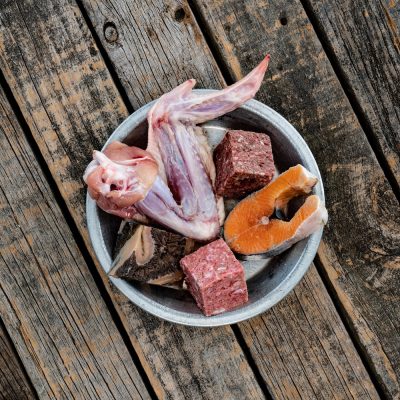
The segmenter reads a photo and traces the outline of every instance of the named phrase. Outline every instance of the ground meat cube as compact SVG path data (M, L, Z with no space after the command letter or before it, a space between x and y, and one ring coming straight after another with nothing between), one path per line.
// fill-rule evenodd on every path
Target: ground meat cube
M180 264L185 275L185 281L190 292L196 301L197 304L206 316L210 316L224 312L238 306L242 305L248 301L248 295L243 266L239 262L223 239L219 239L202 247L193 253L181 259Z
M227 132L224 138L214 151L214 160L216 168L216 191L218 195L229 198L237 198L259 189L268 184L272 179L275 171L271 144L269 136L263 133L257 133L238 130L232 130Z

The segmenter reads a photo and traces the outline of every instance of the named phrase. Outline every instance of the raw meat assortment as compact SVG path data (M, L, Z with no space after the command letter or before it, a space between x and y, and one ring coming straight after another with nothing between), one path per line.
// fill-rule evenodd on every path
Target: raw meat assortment
M270 256L278 254L312 233L327 221L327 212L317 195L309 195L290 221L271 219L275 209L285 213L289 202L294 197L310 194L318 179L300 165L291 168L271 182L275 171L270 138L266 134L230 129L212 154L204 130L197 125L234 110L253 97L260 86L269 62L269 55L244 78L235 84L222 90L206 94L193 93L195 79L190 79L158 99L148 113L148 142L146 150L114 141L101 152L94 151L93 160L86 169L84 177L90 195L101 209L126 220L118 236L114 254L115 259L110 274L128 280L160 285L174 285L185 277L185 281L197 304L206 316L218 314L244 304L249 300L244 270L232 251L246 255L264 253ZM225 221L223 198L237 198L258 190L237 204ZM223 239L215 240L223 224L226 243ZM196 250L200 244L213 241Z
M150 219L185 236L198 240L205 241L215 238L219 232L224 211L213 190L213 183L215 172L211 152L203 131L197 124L213 119L235 109L253 97L260 86L269 62L269 55L244 78L231 86L211 94L196 94L191 91L197 81L190 79L158 99L148 114L148 145L146 151L131 146L132 160L124 147L122 155L106 150L102 153L95 152L93 161L89 165L85 173L84 178L89 187L89 193L103 210L129 219ZM114 146L125 146L119 143Z
M186 238L178 234L159 229L127 222L118 236L114 252L115 259L113 265L110 275L125 279L161 285L173 283L182 280L183 274L179 264L180 259L194 249L194 241Z
M248 301L248 295L243 266L236 258L223 239L219 239L201 248L195 252L183 258L180 263L185 275L185 281L190 292L196 301L197 304L206 316L218 314L244 304Z
M214 159L216 170L216 181L215 185L217 194L227 198L237 198L261 188L268 184L272 179L275 171L270 138L267 134L250 132L239 130L230 130L226 134L222 141L216 148L214 152Z
M310 193L317 182L317 178L301 165L297 165L284 172L274 181L264 188L252 194L240 202L232 211L227 218L224 227L224 233L225 239L231 248L238 253L247 255L265 253L271 256L279 254L300 240L316 231L327 222L328 215L325 207L316 195L309 196L290 221L286 221L270 218L276 208L285 214L289 202L292 198Z

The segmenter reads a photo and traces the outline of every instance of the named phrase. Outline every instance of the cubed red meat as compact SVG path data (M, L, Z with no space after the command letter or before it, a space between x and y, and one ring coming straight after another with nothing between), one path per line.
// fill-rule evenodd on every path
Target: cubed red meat
M214 160L216 168L216 191L218 195L228 198L237 198L259 189L268 184L272 179L275 171L270 138L267 134L250 132L239 130L232 130L227 132L221 143L217 146L214 152Z
M243 266L239 262L223 239L219 239L202 247L195 252L181 259L180 264L185 275L185 281L198 306L203 312L207 316L218 314L244 304L248 301L248 293Z

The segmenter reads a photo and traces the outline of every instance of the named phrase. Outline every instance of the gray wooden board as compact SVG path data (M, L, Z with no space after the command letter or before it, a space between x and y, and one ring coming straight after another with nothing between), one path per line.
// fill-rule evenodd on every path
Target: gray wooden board
M400 396L400 343L399 339L400 315L399 289L400 285L400 212L396 198L384 175L313 29L299 0L281 1L254 0L246 2L245 7L232 0L221 0L216 2L197 1L196 5L215 46L233 79L238 79L251 69L267 52L271 53L270 73L257 98L281 113L297 128L307 141L313 152L319 165L325 185L327 204L330 217L319 252L322 270L335 295L335 299L361 348L372 372L386 394L390 397Z
M119 0L83 0L82 2L89 16L95 30L112 63L132 106L136 109L161 95L166 91L170 90L187 79L195 78L199 87L220 87L223 82L222 76L213 59L202 34L194 19L190 9L185 1L177 0L156 0L128 2ZM114 28L114 34L110 34L110 25Z
M309 271L293 292L261 317L252 319L239 325L244 338L273 398L280 399L365 399L379 399L376 391L334 306L313 264Z
M373 1L351 0L320 1L304 0L307 7L312 13L325 44L333 55L334 62L344 78L344 84L350 93L361 115L376 141L380 152L385 158L398 184L400 184L400 94L399 90L400 80L400 2L392 0Z
M31 41L15 27L12 35L23 39L25 55L37 73L31 78L21 62L21 57L10 49L0 61L10 84L15 87L14 92L34 136L44 155L76 222L87 242L87 235L84 228L83 191L80 176L93 148L101 146L91 138L97 135L100 144L127 113L101 63L95 48L85 34L81 19L76 12L73 18L65 6L63 16L69 22L66 26L57 21L57 34L62 37L64 30L72 29L78 20L79 30L73 29L76 42L80 45L80 59L75 59L73 50L58 49L61 54L61 62L54 56L47 61L46 69L39 65L35 55L30 56ZM149 8L124 3L84 2L93 24L108 53L132 103L136 107L161 94L186 78L194 76L206 87L219 87L223 81L187 5L180 2L152 2L151 8L161 11L161 15L154 14L148 19ZM120 293L114 292L122 320L159 397L180 398L213 398L217 397L238 398L256 398L262 396L242 352L229 328L201 330L175 326L147 315L132 305ZM348 371L351 364L344 359L347 351L351 356L351 362L359 372L355 375L347 374L343 380L347 395L352 392L374 394L372 386L318 276L314 274L309 278L319 290L312 293L315 298L321 298L331 311L326 317L346 340L344 349L332 346L327 352L333 365L323 366L326 360L320 357L320 352L309 351L308 343L302 348L302 356L296 359L295 371L305 380L311 379L311 386L315 384L321 392L321 385L327 385L326 394L335 390L326 378L313 381L313 368L322 369L325 377L335 373L332 366L343 362ZM277 397L285 397L285 392L277 389L285 377L278 373L279 363L272 363L276 377L269 387ZM282 336L275 332L273 342L258 341L258 345L279 354L281 347L275 344ZM42 38L52 54L59 37L49 38L44 26L40 25ZM61 75L63 90L56 83L56 94L45 89ZM283 344L288 349L300 344L285 334ZM67 79L71 71L71 64L75 73L76 87ZM301 369L300 364L308 358L312 358L309 369ZM315 333L311 328L306 335L307 343L315 339ZM299 395L309 395L314 392L304 385ZM252 336L242 327L247 344L251 344ZM308 308L293 297L298 310ZM168 52L163 58L167 63L159 63L160 51ZM262 363L262 352L256 359L257 367ZM69 120L65 121L63 109L68 109ZM303 321L300 315L294 318L300 325ZM146 87L146 95L140 95L142 86ZM85 42L90 50L83 54ZM289 327L282 323L281 330L286 331ZM78 144L74 139L78 134L81 140ZM99 97L98 92L105 91L106 95ZM123 7L134 7L130 12ZM8 42L13 43L13 38L8 36ZM299 376L293 375L292 380L296 381ZM70 98L71 87L75 96ZM117 47L111 52L109 45ZM85 68L81 59L90 67ZM38 98L47 99L43 104ZM179 42L186 44L178 48ZM178 42L172 47L167 44ZM331 341L338 341L333 335Z
M63 0L46 1L39 7L33 2L23 0L9 3L0 9L0 66L47 164L86 243L90 246L86 229L84 206L86 192L81 177L94 149L100 148L110 133L127 115L127 111L93 40L78 7L74 2ZM210 330L189 329L169 324L150 316L133 306L125 297L108 285L107 278L98 265L99 271L107 285L114 300L120 316L145 370L159 398L181 399L188 398L212 398L216 397L258 399L264 396L231 329L227 327ZM181 32L178 24L169 29L176 35ZM149 64L137 58L137 62L150 70ZM198 62L193 61L191 65L194 72ZM76 285L74 292L81 292L80 287ZM215 69L214 77L219 77L219 71ZM218 355L218 363L212 355Z
M148 72L147 64L143 65L142 60L146 59L147 63L155 63L159 56L158 51L162 53L163 60L167 60L163 65L165 75L168 79L167 85L155 72L152 79L144 80L146 87L164 84L164 91L168 90L185 79L195 77L202 87L217 87L221 85L221 80L210 79L209 66L210 61L205 56L204 52L197 51L193 57L201 64L197 72L191 64L186 68L179 68L180 79L176 78L176 69L175 65L180 59L184 67L184 57L166 44L178 41L177 37L171 36L170 32L174 26L181 26L180 30L196 32L197 27L190 9L186 2L174 1L162 2L152 2L150 9L161 11L161 18L156 20L147 17L148 9L144 6L127 4L116 1L101 2L84 0L84 4L95 29L131 102L134 106L143 104L140 97L138 104L138 96L137 85L142 86L142 80L137 77L146 76ZM362 377L352 389L346 392L349 396L356 386L361 392L364 385L366 391L376 395L361 363L353 347L349 345L350 361L341 361L345 364L355 363L362 372ZM300 369L304 380L310 379L311 386L303 385L299 390L299 396L311 396L311 392L306 390L313 386L319 387L334 392L334 385L329 386L329 380L323 380L316 374L308 373L306 369ZM276 390L285 377L277 372L274 382L269 381L269 388L274 396L284 396L284 392ZM324 368L316 354L311 353L305 348L303 357L311 357L320 370ZM186 52L199 42L190 41L179 39L185 46L178 47L181 52ZM315 283L311 286L314 290L321 287L320 278L314 274L309 279ZM337 315L326 292L321 290L322 295L328 307L332 308L332 315ZM107 32L107 28L111 23L116 34L112 36L114 40L110 41ZM343 349L339 349L338 353L329 355L334 359L345 358ZM258 367L262 364L262 354L258 353L254 358ZM350 387L356 379L350 373L346 379ZM336 318L326 316L327 321L335 321L335 327L341 326ZM287 335L285 344L289 349L294 344ZM155 29L157 36L150 35L146 36L145 32L151 32ZM282 366L276 363L271 366L277 371ZM140 32L140 38L139 42L132 32ZM313 341L311 331L308 331L308 340ZM176 19L177 10L181 10L180 19ZM149 53L149 45L158 50ZM299 309L303 306L297 300L296 304ZM333 369L328 369L326 375L333 373ZM246 343L250 343L253 339L250 335ZM143 96L143 102L150 100ZM297 358L298 363L302 362ZM168 54L168 59L164 53ZM132 57L134 53L136 58ZM160 91L158 95L164 92Z
M0 399L9 400L16 400L35 399L36 397L34 392L31 387L29 382L26 377L25 372L19 361L13 345L9 339L6 332L0 320Z
M0 246L0 314L35 388L40 398L125 399L149 399L147 391L124 343L98 290L79 250L30 147L2 91L0 91Z

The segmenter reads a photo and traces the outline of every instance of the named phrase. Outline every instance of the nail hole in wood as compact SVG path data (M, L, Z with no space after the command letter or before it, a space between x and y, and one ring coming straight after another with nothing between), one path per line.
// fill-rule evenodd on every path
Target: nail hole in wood
M283 26L287 25L288 21L286 17L281 17L280 20L281 25Z
M104 35L105 38L108 43L113 43L117 41L119 36L118 31L115 24L112 22L106 22L104 25L103 31Z
M95 46L91 45L89 48L90 55L94 57L95 56L97 55L97 48L96 50Z
M147 28L146 31L148 35L151 39L155 39L157 36L155 32L152 28Z
M183 19L184 19L186 15L184 10L181 6L180 8L176 9L175 14L175 20L179 22L183 21Z

